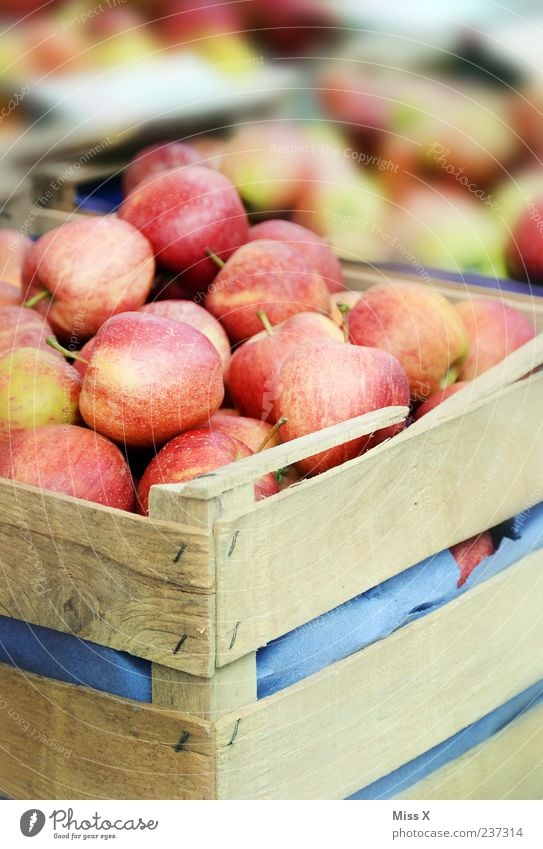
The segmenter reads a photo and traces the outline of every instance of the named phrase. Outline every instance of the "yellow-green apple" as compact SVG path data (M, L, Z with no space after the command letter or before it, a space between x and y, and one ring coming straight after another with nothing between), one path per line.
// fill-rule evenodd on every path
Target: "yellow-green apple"
M94 339L80 397L80 411L87 424L109 438L132 447L142 447L163 443L185 430L203 424L219 408L224 396L221 359L215 347L201 332L187 324L157 315L134 312L115 315L101 327Z
M472 537L453 546L449 550L456 562L460 571L460 576L457 583L458 587L462 586L476 567L487 557L493 554L495 549L493 540L489 530L479 535Z
M32 241L29 238L18 231L11 229L0 230L0 280L10 283L19 288L22 286L22 269L25 255L32 245Z
M288 419L281 429L281 440L285 441L306 435L330 426L387 406L407 406L409 402L409 383L403 368L395 357L380 349L333 342L315 342L291 351L282 363L277 384L277 411ZM302 460L295 465L305 474L318 474L357 456L369 448L403 428L403 423L382 430L370 436L365 436Z
M30 249L26 270L32 276L28 297L32 299L41 294L44 299L41 304L56 335L75 344L93 336L107 319L117 313L138 309L145 301L151 289L155 266L154 256L150 243L136 228L114 216L97 216L70 222L50 232Z
M181 284L194 292L205 289L216 275L217 267L207 254L210 249L224 261L241 245L246 242L248 231L247 217L237 191L226 176L210 168L195 165L170 170L145 180L137 186L124 201L119 210L120 217L140 230L152 245L160 264L182 274Z
M138 496L140 512L148 514L149 495L151 487L156 484L175 483L185 482L254 454L248 446L223 431L203 427L183 433L166 444L151 462L144 473L138 488ZM279 491L274 476L268 473L255 483L255 496L256 500L272 495Z
M521 214L506 245L506 262L509 276L517 280L539 285L543 285L543 200L539 199Z
M144 148L130 161L123 174L123 190L125 195L129 194L135 187L145 179L171 169L202 163L202 157L189 143L175 142L162 143L151 145Z
M325 281L330 292L339 292L345 289L341 265L337 257L323 239L313 232L302 226L291 221L279 219L270 219L252 226L249 230L248 241L265 240L275 240L289 244L305 256L311 266L318 271Z
M42 348L48 350L46 339L52 332L50 325L42 316L33 310L18 306L8 306L0 306L0 356L23 347Z
M222 323L233 342L244 341L259 332L262 326L258 316L259 309L265 311L271 324L275 325L300 312L315 311L327 314L329 310L329 292L321 275L310 266L304 256L296 249L284 243L270 240L261 240L249 243L238 249L219 272L206 297L205 306Z
M0 446L0 476L26 484L105 505L109 507L130 511L134 508L135 497L133 483L129 468L118 447L98 433L75 425L61 424L44 426L15 433Z
M289 353L307 343L318 341L340 342L344 339L341 331L328 317L315 313L304 313L296 314L275 327L270 326L247 341L234 352L226 376L226 382L229 393L235 405L244 415L264 421L276 422L278 415L275 406L277 398L277 380L282 362ZM265 314L261 317L266 322Z
M259 419L238 415L235 410L226 411L222 408L210 418L209 425L214 430L218 430L231 436L247 445L254 452L279 445L279 430L274 431L273 426Z
M79 421L78 402L82 382L79 374L67 363L52 352L35 348L21 348L0 357L0 434L17 430L52 424L72 424Z
M459 381L432 395L417 408L414 413L414 420L418 420L437 406L463 388L468 385L468 381Z
M460 380L468 381L473 379L501 361L508 355L534 337L536 333L535 328L529 318L515 308L496 299L484 298L472 298L456 303L456 310L466 330L469 341L469 353L459 372Z
M356 345L381 348L398 359L408 376L412 400L423 400L456 380L462 365L468 354L468 338L461 319L452 304L432 287L420 283L388 282L375 285L365 292L349 314L348 324L350 340Z
M159 315L183 322L200 330L211 342L217 350L223 363L223 370L227 369L231 356L230 342L222 325L203 307L189 300L165 299L150 303L143 306L139 311Z
M220 170L232 180L243 200L251 210L264 213L291 209L296 203L309 175L307 154L308 146L302 134L293 126L280 121L242 126L226 144Z

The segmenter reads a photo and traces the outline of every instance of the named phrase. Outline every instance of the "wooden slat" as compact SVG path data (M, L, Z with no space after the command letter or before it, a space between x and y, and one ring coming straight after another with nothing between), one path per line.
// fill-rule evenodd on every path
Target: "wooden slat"
M219 496L225 491L252 481L265 474L293 464L300 460L392 425L404 422L409 413L409 408L399 406L380 409L290 441L244 459L187 483L177 485L177 491L185 497L193 499L209 499Z
M492 737L470 751L413 785L395 798L417 800L495 800L500 799L543 800L543 704L529 710Z
M114 697L82 687L62 683L0 664L0 718L2 729L0 744L0 791L5 795L20 799L208 799L214 797L215 787L213 728L209 723L181 713Z
M246 799L340 799L375 781L469 725L543 677L541 600L543 585L543 551L538 551L451 603L340 662L217 723L218 746L217 785L219 798Z
M63 631L173 667L200 675L210 675L214 667L214 634L215 600L214 573L207 534L196 529L140 517L4 480L0 482L0 613ZM178 642L186 635L182 645L175 653Z
M432 554L495 525L543 499L543 440L541 436L541 411L543 407L543 375L537 375L505 389L501 394L426 432L406 432L362 456L237 515L230 515L216 522L217 600L217 666L224 665L388 578Z

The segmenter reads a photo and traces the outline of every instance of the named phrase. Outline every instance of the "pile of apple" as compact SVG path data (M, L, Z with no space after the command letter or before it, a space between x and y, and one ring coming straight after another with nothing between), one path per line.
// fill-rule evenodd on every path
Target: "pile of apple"
M227 176L201 164L199 152L178 142L142 152L125 171L126 196L116 215L81 218L49 232L31 245L12 233L8 261L0 256L6 278L0 290L0 476L114 507L147 513L150 488L155 484L187 481L277 444L390 405L412 405L416 418L535 335L533 326L520 312L493 299L465 300L454 306L428 284L380 283L363 294L346 291L340 264L322 239L296 223L271 219L250 227L240 196ZM394 435L402 426L395 426L306 458L290 469L264 476L255 485L255 498L265 498L298 479L327 471Z

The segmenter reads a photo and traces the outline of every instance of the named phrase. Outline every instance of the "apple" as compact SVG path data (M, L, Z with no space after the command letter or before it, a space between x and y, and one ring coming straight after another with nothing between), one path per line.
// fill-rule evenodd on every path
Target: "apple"
M543 202L540 198L521 214L516 224L506 247L506 260L509 276L517 280L524 281L538 285L543 285Z
M318 271L325 281L330 292L339 292L345 289L341 265L338 259L327 244L318 235L296 223L280 219L270 219L252 226L249 230L248 241L265 240L275 240L287 243L304 255L311 266Z
M42 348L50 351L46 343L47 338L52 332L50 325L41 315L34 311L20 306L12 306L8 305L0 307L0 355L25 347Z
M224 432L206 427L202 427L182 434L167 443L150 463L143 475L138 488L138 498L141 511L144 515L148 514L150 488L156 484L179 483L188 481L239 460L252 455L251 449L245 444ZM255 499L259 500L279 491L273 475L268 474L255 483Z
M259 310L265 310L271 325L278 324L296 313L311 311L329 313L329 293L326 285L320 274L312 269L305 258L299 251L284 243L270 240L260 240L249 243L238 249L219 272L206 297L205 306L222 323L233 342L240 342L251 337L261 330L261 323L257 314Z
M180 283L194 293L205 289L217 274L217 268L206 252L210 249L224 261L247 240L248 228L247 217L240 199L232 183L222 174L207 167L195 165L170 170L145 180L137 186L124 201L119 210L120 217L140 230L152 245L160 264L177 272L183 272Z
M456 562L460 571L460 575L457 585L458 587L462 586L476 567L487 557L493 554L495 549L492 537L489 530L479 535L472 537L453 546L449 550Z
M141 307L140 312L150 313L181 321L194 327L202 332L211 342L217 350L223 363L223 370L227 369L231 356L230 342L226 333L221 324L205 309L192 301L171 299L166 299L153 302Z
M251 210L268 214L280 210L288 210L295 206L309 174L307 157L308 145L303 136L295 127L282 121L243 125L226 144L220 170L232 180L243 200Z
M31 428L51 424L72 424L79 421L78 402L82 382L79 374L67 363L52 352L35 348L21 348L0 357L0 434L26 428Z
M74 345L94 335L105 321L114 314L138 308L143 305L151 289L155 266L151 245L136 228L114 216L96 216L67 223L48 233L44 245L41 239L30 249L25 271L32 276L28 295L31 299L41 295L45 299L41 304L56 335Z
M459 381L432 395L417 408L414 414L414 420L418 420L437 406L463 388L468 385L468 381Z
M0 280L0 307L7 306L22 306L22 293L20 288L8 282Z
M356 345L381 348L396 357L403 367L408 377L413 400L423 400L456 380L460 369L468 353L468 341L467 334L456 310L443 296L431 287L420 283L388 282L375 285L365 292L349 314L348 326L350 339Z
M80 397L80 411L86 423L105 436L131 447L143 447L163 443L185 430L202 424L219 408L224 396L221 358L211 342L201 332L185 323L152 314L135 312L115 315L101 327L94 339Z
M245 415L263 421L276 421L279 416L275 408L277 397L277 380L282 362L291 351L299 348L303 344L315 341L341 342L344 338L341 330L327 317L319 314L302 312L291 317L274 327L269 327L251 338L234 352L226 376L226 384L230 395L236 407Z
M501 361L509 354L527 342L536 335L536 330L529 318L515 308L495 299L488 298L473 298L456 303L456 310L466 330L469 342L469 353L459 372L460 381L470 381Z
M144 148L130 161L123 174L123 190L125 195L129 194L135 187L145 179L171 169L201 163L203 158L191 145L181 142L174 142L154 144Z
M27 252L33 244L29 238L18 231L10 229L2 229L0 232L0 280L20 288L22 283L22 269L25 256Z
M387 406L407 406L409 402L409 383L403 368L395 357L380 349L333 342L314 342L292 350L282 364L277 385L277 409L287 420L281 430L281 441L288 441ZM372 436L364 436L300 461L296 465L302 473L312 475L323 472L359 455L369 448L403 428L403 423L382 430Z
M280 442L278 430L274 431L272 425L255 418L241 416L234 410L226 410L221 408L209 419L209 425L214 431L218 430L231 436L248 446L254 452L276 446Z
M130 511L134 508L134 488L129 468L118 447L102 436L91 430L73 425L57 424L20 431L0 446L0 477L119 509Z
M333 9L333 4L325 4L317 0L275 0L271 3L267 0L255 0L247 5L248 25L262 41L267 48L273 50L275 55L286 56L297 56L309 50L315 50L325 42L329 41L339 25L339 21Z

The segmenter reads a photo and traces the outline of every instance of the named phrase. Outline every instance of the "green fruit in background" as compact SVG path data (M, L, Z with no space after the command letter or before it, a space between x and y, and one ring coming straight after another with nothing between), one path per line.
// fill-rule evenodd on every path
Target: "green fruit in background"
M79 421L78 400L82 381L75 369L52 352L33 348L21 348L0 358L0 433L4 433L51 424L72 424Z

